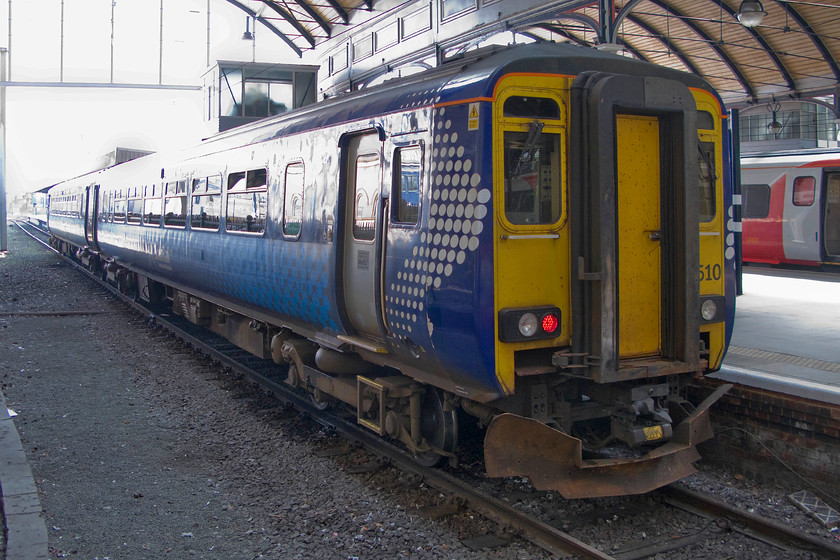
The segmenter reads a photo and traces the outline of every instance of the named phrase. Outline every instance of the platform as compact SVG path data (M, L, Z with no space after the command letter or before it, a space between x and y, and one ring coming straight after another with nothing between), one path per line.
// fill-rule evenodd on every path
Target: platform
M721 371L711 376L727 381L840 405L840 275L835 274L774 269L747 268L743 276L743 295L737 297L736 318L732 340Z

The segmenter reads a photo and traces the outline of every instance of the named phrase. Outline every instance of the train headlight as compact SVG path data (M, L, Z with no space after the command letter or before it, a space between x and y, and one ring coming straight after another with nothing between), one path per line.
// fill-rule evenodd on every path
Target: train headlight
M511 342L553 338L561 334L561 312L559 308L552 306L543 306L539 307L519 308L507 308L499 311L499 339L503 342Z
M703 323L719 322L724 320L725 302L725 298L722 296L701 296L700 311L700 316Z
M536 333L538 326L537 316L532 313L525 313L519 318L518 325L519 331L522 336L530 338L532 336Z
M707 300L702 303L701 308L701 315L704 320L709 321L713 320L717 312L717 306L713 300Z

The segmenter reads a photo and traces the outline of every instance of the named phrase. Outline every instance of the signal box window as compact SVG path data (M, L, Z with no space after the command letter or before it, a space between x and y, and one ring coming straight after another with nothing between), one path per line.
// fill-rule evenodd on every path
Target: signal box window
M304 193L304 166L300 163L295 163L287 166L285 174L284 199L283 232L285 236L297 238L300 234L302 228Z
M356 174L355 179L356 195L354 210L353 237L358 240L373 240L375 235L376 210L378 206L379 198L380 157L378 153L360 154L356 160Z
M743 197L743 218L748 219L764 219L768 217L770 208L770 204L771 188L767 185L742 185Z
M505 131L504 136L505 187L505 215L510 224L523 225L538 225L553 224L559 220L561 213L561 151L560 134L542 133L543 123L533 122L527 132Z
M144 225L152 226L156 227L160 225L162 203L160 186L155 185L145 186L145 200L143 221Z
M245 172L239 172L228 175L228 191L226 207L226 229L229 231L260 234L264 233L266 224L267 202L267 176L266 169L258 169Z
M184 227L186 224L187 212L188 208L187 201L187 180L181 180L174 182L170 182L165 185L164 227Z
M221 176L216 175L205 178L193 179L192 192L191 226L193 229L218 230L221 222Z
M419 146L398 149L395 156L395 169L394 173L395 189L392 210L392 218L394 222L406 224L417 224L419 213L421 169L421 150Z
M816 181L814 177L798 177L794 180L793 197L793 204L796 206L811 206L815 200L815 189Z

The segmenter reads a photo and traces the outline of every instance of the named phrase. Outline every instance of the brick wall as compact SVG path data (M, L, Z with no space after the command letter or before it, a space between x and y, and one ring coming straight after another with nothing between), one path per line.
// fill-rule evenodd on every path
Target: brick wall
M736 471L758 480L776 482L790 489L804 489L808 486L792 473L791 469L820 488L835 495L840 494L840 406L800 398L756 388L735 386L713 406L710 416L717 436L699 447L704 460L728 466ZM696 391L694 398L701 397L718 386L719 382L708 379Z

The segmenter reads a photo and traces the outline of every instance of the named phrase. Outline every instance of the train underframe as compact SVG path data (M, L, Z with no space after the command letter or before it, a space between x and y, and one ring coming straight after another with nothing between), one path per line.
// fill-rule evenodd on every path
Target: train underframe
M124 294L180 316L223 337L248 352L286 368L286 383L307 393L318 409L342 402L355 411L358 423L382 436L401 442L422 465L433 466L446 461L454 467L458 461L459 418L470 417L485 429L485 461L489 476L527 475L537 489L555 489L568 498L604 496L646 492L695 472L692 463L700 458L695 445L713 436L707 410L728 388L724 386L696 407L680 396L695 372L684 372L638 380L601 384L560 366L554 373L519 377L516 394L490 403L480 403L420 382L391 367L371 363L355 352L322 346L287 328L258 320L146 277L88 249L77 249L64 241L53 240L54 248L76 259L98 276L116 286ZM564 362L561 351L547 359Z

